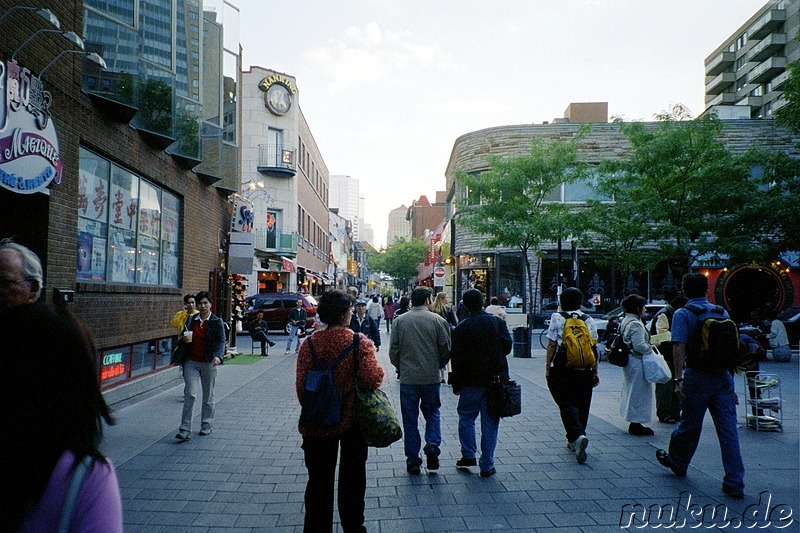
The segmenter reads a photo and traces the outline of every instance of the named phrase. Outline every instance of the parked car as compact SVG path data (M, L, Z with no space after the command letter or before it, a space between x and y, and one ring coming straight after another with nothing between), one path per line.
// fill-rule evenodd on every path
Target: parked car
M535 314L533 324L535 328L537 327L546 328L549 323L549 320L552 314L558 311L558 302L551 302L546 304L545 304L540 312ZM601 314L597 313L595 308L591 307L581 306L581 312L595 319L596 320Z
M296 307L296 300L302 299L308 316L306 323L307 328L313 327L318 303L311 295L300 293L264 293L251 296L246 298L246 309L243 321L244 330L256 317L256 313L261 310L264 314L264 320L268 322L269 331L278 330L283 331L289 334L290 330L289 317L290 311Z
M621 322L624 312L621 306L608 312L600 318L596 318L595 322L598 332L598 336L602 337L605 331L608 321L611 316L618 316ZM645 312L643 316L643 321L649 331L650 326L650 322L658 311L667 306L663 303L651 303L645 305Z

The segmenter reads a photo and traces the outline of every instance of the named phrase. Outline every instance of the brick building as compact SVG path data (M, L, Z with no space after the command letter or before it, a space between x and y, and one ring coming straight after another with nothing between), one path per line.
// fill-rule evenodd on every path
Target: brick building
M168 365L175 330L169 325L172 315L182 308L182 294L211 290L216 313L225 316L230 306L224 249L230 215L227 198L238 187L238 52L223 46L222 16L238 17L238 10L220 2L180 3L179 10L169 0L150 2L151 10L140 10L132 1L113 14L105 1L28 2L35 7L47 7L60 22L59 32L46 18L9 0L1 0L3 38L0 43L4 87L14 86L13 102L3 101L3 112L11 119L0 133L5 142L18 131L33 138L41 134L34 122L18 127L26 113L47 117L58 138L52 141L60 177L33 190L22 191L6 186L0 189L0 237L11 237L35 251L45 267L45 300L53 300L54 290L74 291L74 301L67 305L90 327L100 352L100 380L111 404L133 397L179 377ZM20 157L18 161L0 161L3 173L32 179L39 172L35 158ZM86 59L89 51L105 58L104 70ZM85 53L80 48L64 31L85 36ZM219 59L218 67L205 63L211 56ZM203 82L206 98L197 88Z

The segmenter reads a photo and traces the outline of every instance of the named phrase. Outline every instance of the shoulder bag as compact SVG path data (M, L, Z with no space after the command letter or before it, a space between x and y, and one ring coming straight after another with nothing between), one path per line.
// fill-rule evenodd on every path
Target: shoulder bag
M396 413L387 395L380 388L373 390L366 389L361 386L358 376L359 362L359 352L358 348L360 341L359 335L354 333L353 348L356 387L355 410L359 428L368 446L381 448L388 446L402 438L402 430Z
M487 391L488 399L488 410L491 415L502 418L514 416L521 413L521 386L514 381L500 376L495 376Z

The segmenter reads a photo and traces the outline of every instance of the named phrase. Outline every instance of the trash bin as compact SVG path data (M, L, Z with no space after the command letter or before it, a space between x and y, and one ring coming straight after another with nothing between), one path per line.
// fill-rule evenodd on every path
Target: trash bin
M531 352L529 328L525 326L518 326L513 329L513 356L516 358L531 358Z

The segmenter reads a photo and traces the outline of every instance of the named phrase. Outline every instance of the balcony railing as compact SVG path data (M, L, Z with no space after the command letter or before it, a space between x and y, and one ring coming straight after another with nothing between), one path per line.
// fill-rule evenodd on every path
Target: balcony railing
M785 9L772 9L767 12L749 28L748 33L749 39L762 39L771 32L780 27L782 23L786 21L786 13Z
M732 66L735 60L735 52L724 51L720 53L706 64L706 76L716 76Z
M296 149L287 145L263 144L259 146L259 157L257 170L261 173L272 176L279 177L293 177L296 173Z
M733 85L736 79L735 74L731 72L723 72L715 77L709 82L706 85L706 94L718 94Z
M255 233L254 244L256 248L260 250L271 251L281 255L296 255L298 246L297 243L297 232L290 233L268 234L267 230L256 228L254 232Z
M774 33L769 35L754 45L749 54L749 61L762 61L767 58L776 54L777 52L785 47L787 40L786 34L782 33Z
M771 80L776 76L786 69L786 58L776 56L768 59L754 68L749 75L749 79L750 83L764 83Z

